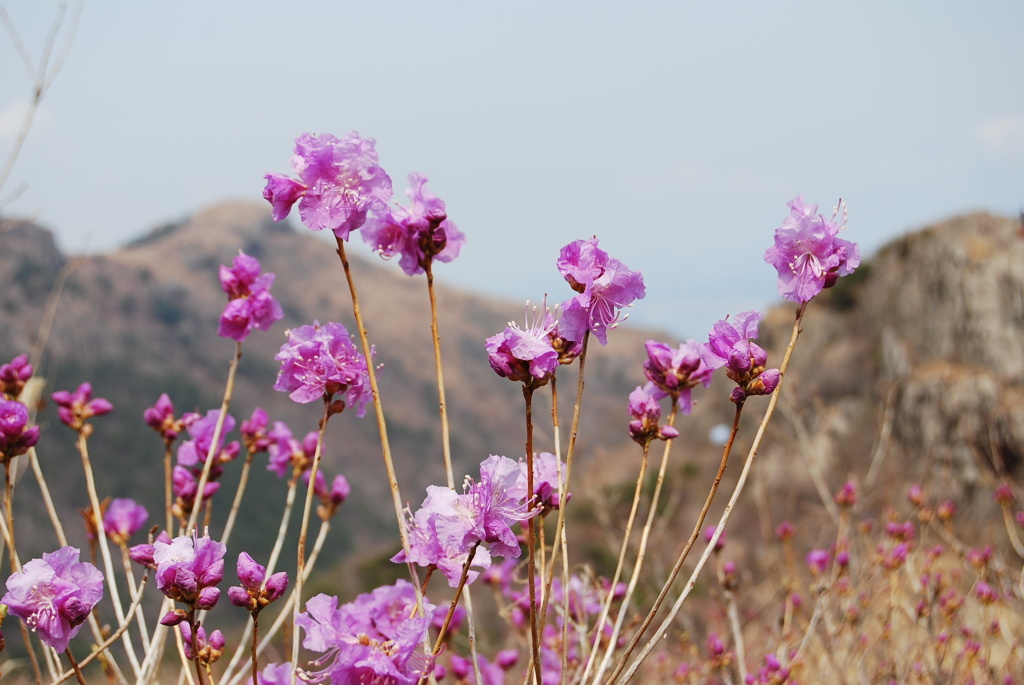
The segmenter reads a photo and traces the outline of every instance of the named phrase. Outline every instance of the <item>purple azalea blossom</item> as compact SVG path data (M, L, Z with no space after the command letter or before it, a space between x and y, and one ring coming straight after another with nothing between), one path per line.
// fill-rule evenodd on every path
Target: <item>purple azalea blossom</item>
M838 234L844 228L834 218L826 220L823 215L817 213L817 205L805 205L801 194L789 203L791 213L775 231L774 245L765 252L764 260L776 268L778 275L778 291L785 299L799 303L806 303L825 288L833 286L839 277L851 274L860 263L859 247L854 243L839 238Z
M606 344L607 330L616 326L625 318L620 310L645 297L645 288L642 274L630 270L619 260L609 257L607 253L598 248L598 239L578 240L562 248L556 264L563 277L578 294L562 305L563 314L560 335L580 343L586 330L591 331L602 345Z
M497 656L494 663L482 655L478 655L479 668L482 680L479 685L505 685L505 673L514 663L504 666L508 658L500 664ZM459 682L474 685L478 685L473 664L471 659L452 653L451 660L452 672ZM514 653L517 658L519 653L513 650L504 650Z
M345 327L339 323L329 323L321 325L316 320L313 324L286 331L287 340L274 358L282 364L273 389L290 393L289 397L294 401L304 404L342 392L345 406L355 406L358 417L364 417L367 403L373 400L368 374L367 360L355 347Z
M373 683L381 685L414 685L431 666L422 646L435 606L424 600L422 614L417 610L416 591L409 581L399 580L394 585L381 587L357 597L354 601L339 607L337 597L320 594L307 601L304 612L297 616L295 624L306 632L302 646L324 655L309 664L319 670L302 672L302 679L307 682L356 683Z
M280 572L273 574L268 578L266 574L266 567L259 564L246 552L241 552L238 557L237 564L237 572L241 585L228 587L228 597L232 604L247 609L251 613L255 614L262 610L266 605L280 598L288 588L288 576L286 572Z
M273 439L268 448L269 462L266 470L275 472L279 478L287 477L297 470L301 473L306 473L311 468L313 463L318 435L316 431L309 432L301 442L293 437L289 427L284 423L279 421L274 423L274 428L269 435Z
M173 404L168 395L163 392L153 406L144 410L143 417L145 423L158 433L168 444L176 440L180 432L185 428L183 420L175 418Z
M716 323L709 335L709 342L704 345L701 354L704 363L711 369L717 369L725 365L729 378L737 383L737 388L733 390L732 397L733 402L743 402L748 395L764 395L771 394L780 381L781 377L778 369L765 369L767 354L765 350L752 341L758 337L757 329L761 314L754 311L739 313L731 322L727 318Z
M381 217L369 219L362 230L363 239L386 260L400 253L400 266L410 276L424 272L427 265L434 260L448 262L456 258L465 242L464 236L447 217L445 203L426 189L427 177L413 172L409 177L410 186L406 192L411 201L409 208L397 206L383 213Z
M5 397L12 399L17 399L26 383L31 377L34 371L33 366L29 363L27 354L22 354L15 357L8 363L0 365L0 398Z
M60 653L66 650L93 608L103 596L103 577L101 572L89 562L79 562L80 552L77 548L66 546L51 553L44 553L41 559L34 559L26 563L21 570L9 576L6 582L7 592L0 600L1 604L6 604L10 612L24 620L31 630L37 632L43 642Z
M670 426L658 427L662 411L658 400L666 395L652 383L648 382L643 387L639 386L629 394L628 410L631 418L629 425L630 438L642 445L653 439L659 439L666 440L678 437L679 433L676 429Z
M129 556L133 561L153 570L157 569L154 559L154 555L155 549L152 543L144 543L132 546L129 550ZM167 531L161 531L154 542L159 541L169 545L171 539Z
M210 539L208 533L200 537L196 535L176 537L168 543L158 540L153 543L153 559L156 566L157 588L172 600L181 602L194 609L209 609L216 605L221 593L216 586L223 579L225 544ZM185 617L178 614L176 618L168 619L172 612L162 620L167 625L175 625Z
M232 267L221 265L219 275L222 288L230 300L220 318L218 335L241 342L245 340L253 329L269 330L275 322L283 317L281 306L269 292L274 280L274 273L260 273L260 264L258 260L241 252L234 258Z
M224 444L224 436L234 430L236 423L233 417L229 415L225 416L219 441L214 450L213 439L220 413L220 409L207 411L206 415L188 423L188 432L193 439L182 443L177 450L177 464L186 467L199 474L212 450L214 462L210 474L211 479L218 477L223 471L221 464L229 462L238 457L241 449L240 442L234 441Z
M546 308L546 297L540 309L534 308L532 314L528 307L525 328L521 328L514 322L510 322L508 327L501 333L486 339L489 364L498 375L536 387L540 387L548 381L559 365L559 355L552 343L552 334L556 326L556 317Z
M92 397L92 388L90 383L84 382L74 391L57 391L50 396L58 406L58 413L61 421L75 430L82 430L89 418L106 414L113 410L113 405L106 399Z
M463 494L446 487L428 486L426 500L408 522L410 552L407 560L422 566L436 565L447 578L451 587L457 587L469 555L473 553L472 566L484 571L490 566L491 555L518 558L522 552L512 526L537 514L538 509L526 509L526 479L517 462L506 457L492 455L481 464L479 482L467 478ZM407 559L404 549L391 560L403 564ZM466 582L472 582L480 571L471 571Z
M103 515L103 524L106 535L116 544L121 545L126 544L128 539L143 526L148 518L148 512L143 506L128 498L118 498L111 501Z
M648 340L645 344L648 357L643 366L646 377L663 392L676 399L681 412L686 415L690 414L692 407L691 390L700 383L706 388L710 385L714 369L708 367L701 358L701 345L693 340L688 340L675 349L664 343Z
M257 407L249 419L243 421L240 429L243 444L254 454L268 450L272 440L267 430L269 423L269 417L264 409Z
M8 462L11 458L23 454L38 443L40 432L39 426L28 426L29 413L24 404L15 400L0 401L0 462Z
M274 221L280 221L288 215L293 204L298 201L298 213L304 225L314 230L332 230L339 239L347 240L350 232L362 226L370 212L384 212L393 194L391 179L379 165L374 140L361 138L354 130L340 139L330 134L313 135L305 133L296 140L295 153L291 159L292 170L299 176L299 181L274 173L264 176L267 182L262 195L272 204Z
M534 492L537 504L541 506L545 513L552 509L556 510L560 507L559 469L561 472L561 484L565 485L565 467L564 463L560 465L557 457L553 453L542 452L535 455L533 460L534 472ZM527 465L525 460L520 460L520 466L524 483L527 476ZM572 493L566 493L566 502L570 499Z

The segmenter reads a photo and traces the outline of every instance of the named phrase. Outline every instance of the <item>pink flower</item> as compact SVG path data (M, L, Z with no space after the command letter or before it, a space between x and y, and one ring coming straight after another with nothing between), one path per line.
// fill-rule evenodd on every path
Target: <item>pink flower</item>
M41 559L34 559L26 563L20 571L11 575L6 581L7 593L0 599L0 603L7 605L10 612L19 617L35 632L46 645L60 652L65 650L103 594L103 577L100 571L90 563L79 561L80 550L67 545L52 553L44 553Z
M817 205L804 205L802 194L789 203L791 213L775 231L774 244L764 255L765 261L775 267L778 273L778 289L781 296L793 302L806 303L825 288L833 286L839 277L851 274L860 263L859 247L854 243L838 238L838 234L844 227L835 221L835 214L830 221L817 213Z
M287 342L281 347L275 358L282 365L273 389L289 392L292 400L303 404L342 393L346 406L355 406L359 417L365 416L365 406L372 398L366 359L355 347L345 327L339 323L328 323L322 326L316 320L313 324L286 331Z
M52 394L52 399L58 406L58 413L61 421L75 430L82 430L90 417L103 415L112 411L113 406L108 400L101 398L93 398L91 384L87 382L82 384L74 391L59 391Z
M603 346L607 341L607 330L616 327L625 317L620 310L645 297L645 287L642 274L632 271L621 262L597 247L599 239L593 238L588 240L577 240L562 248L557 262L558 268L567 282L579 294L562 304L563 313L560 334L569 340L581 342L586 331L591 331Z
M347 240L350 232L362 226L370 212L383 212L392 196L391 179L379 165L374 140L361 138L354 130L340 139L330 134L315 135L304 133L296 140L295 153L291 159L292 169L300 177L298 181L279 174L267 174L263 196L272 204L274 220L280 221L288 215L293 204L298 202L300 219L308 227L317 231L332 230L339 239Z
M115 544L122 545L126 543L128 539L144 525L148 517L148 512L143 506L128 498L118 498L111 501L104 512L103 523L106 534Z
M400 266L410 276L422 273L433 260L450 262L458 255L466 240L454 223L448 220L444 202L426 189L427 177L413 172L409 177L410 186L406 192L411 201L409 208L397 206L387 211L379 218L367 220L362 232L364 240L385 259L401 254Z

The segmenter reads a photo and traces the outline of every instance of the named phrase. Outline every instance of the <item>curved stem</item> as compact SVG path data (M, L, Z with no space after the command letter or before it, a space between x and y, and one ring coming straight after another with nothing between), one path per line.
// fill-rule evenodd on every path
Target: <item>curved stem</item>
M797 310L790 341L786 349L780 369L780 378L779 383L771 397L768 405L745 461L737 483L712 536L689 578L682 593L672 607L668 615L628 669L619 668L612 678L613 682L620 672L623 676L618 682L627 683L647 656L668 630L689 594L695 585L696 579L703 570L717 542L725 528L737 501L743 490L768 425L777 405L786 371L798 338L802 330L802 319L806 306L805 302ZM623 665L626 657L622 659Z
M322 455L323 442L327 424L330 417L331 398L325 394L324 401L324 411L320 422L313 462L309 472L309 479L297 546L297 561L295 587L296 602L293 612L293 625L297 625L297 619L302 606L301 598L304 581L305 569L305 554L306 538L315 490L316 477L319 467ZM292 642L291 659L292 664L297 664L300 641L300 631L294 629ZM296 682L297 670L293 670L292 683Z
M229 371L222 403L211 441L211 445L206 457L197 489L196 497L187 523L183 532L187 535L196 526L204 498L204 491L216 456L219 450L224 425L232 396L238 364L242 354L242 343L236 340L235 351L229 366Z
M74 657L69 647L64 651L72 667L74 674L81 685L86 685L86 681L78 663Z
M528 554L529 619L530 623L532 652L531 656L534 672L538 683L542 682L539 647L540 643L538 627L536 588L536 516L532 515L534 504L534 473L532 408L533 386L524 382L523 393L525 404L526 428L526 442L525 447L526 453L527 489L526 506L529 517L527 538Z
M345 242L336 236L337 252L341 261L349 288L353 305L353 312L363 353L366 360L375 413L379 430L382 452L393 500L396 518L403 550L407 558L411 556L404 520L402 501L391 453L375 370L372 359L372 354L358 301L358 296L345 248Z
M671 587L681 570L683 565L699 535L705 519L723 476L738 429L743 405L738 403L736 410L730 435L723 450L723 455L713 483L696 522L687 541L684 546L652 607L617 662L609 682L613 681L624 667L627 659L639 643L647 629L651 624L669 592Z
M119 624L125 623L126 619L115 577L107 536L103 532L103 518L90 459L87 445L86 430L82 429L78 434L77 446L81 456L86 479L86 485L91 507L91 511L95 525L108 588L117 619ZM123 640L128 659L136 676L140 673L140 665L137 659L130 634L126 631L123 635Z
M595 661L603 631L603 627L610 611L611 605L615 592L615 587L621 575L629 545L633 526L641 497L646 470L651 439L647 438L644 442L640 469L637 478L633 500L627 521L616 567L595 627L593 640L585 669L580 681L585 682ZM595 681L600 678L604 668L600 668L595 677ZM608 648L614 648L614 641Z

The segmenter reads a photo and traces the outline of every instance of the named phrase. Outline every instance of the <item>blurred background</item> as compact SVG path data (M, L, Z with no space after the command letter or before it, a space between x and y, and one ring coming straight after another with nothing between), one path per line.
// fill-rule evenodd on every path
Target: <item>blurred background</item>
M717 4L686 2L522 2L513 4L437 2L247 2L68 3L50 65L71 45L6 186L6 194L25 186L1 211L33 219L53 230L65 253L101 253L224 199L260 200L263 173L288 171L294 138L304 131L340 134L353 129L377 139L379 155L401 201L408 172L424 172L469 241L461 259L437 269L440 280L484 294L534 301L563 288L552 264L560 246L596 234L610 253L646 275L649 296L631 313L633 322L699 338L724 314L773 303L774 273L760 259L791 198L801 193L827 213L841 196L851 209L848 238L860 243L866 255L905 231L978 208L1014 217L1024 202L1024 91L1018 86L1024 58L1024 4L1010 0L977 3L870 0L840 5L805 1ZM10 150L23 121L34 86L9 30L0 39L0 150ZM3 6L27 56L38 61L61 5L55 1L22 1Z

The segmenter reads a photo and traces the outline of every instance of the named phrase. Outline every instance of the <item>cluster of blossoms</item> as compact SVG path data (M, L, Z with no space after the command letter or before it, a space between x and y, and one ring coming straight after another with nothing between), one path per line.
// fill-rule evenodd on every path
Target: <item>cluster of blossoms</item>
M113 406L106 398L92 398L92 387L90 383L84 382L74 391L57 391L50 396L58 408L58 414L62 423L87 436L91 431L91 427L86 423L90 418L107 414L113 410Z
M202 472L208 459L212 459L208 479L204 487L202 499L207 500L219 490L220 484L217 480L223 473L223 465L236 459L240 455L241 445L237 440L225 444L224 436L235 428L235 420L229 414L224 417L221 433L215 446L214 441L217 424L220 419L220 410L209 410L204 417L196 414L187 415L182 419L192 439L183 442L177 449L177 463L172 472L172 491L176 498L173 508L175 515L183 520L188 518L196 501Z
M253 615L257 614L270 603L280 598L288 588L288 576L286 572L279 572L272 574L268 577L266 567L257 563L247 552L241 552L238 557L236 569L241 585L228 587L228 597L233 605L246 609Z
M263 195L271 204L275 221L283 220L290 212L293 205L298 201L298 211L303 224L314 230L331 230L339 239L347 240L350 232L362 226L370 212L384 212L393 194L391 179L380 166L373 139L364 139L355 132L350 132L340 139L330 134L304 134L297 139L291 165L299 181L277 173L267 174Z
M33 376L34 369L26 354L20 354L9 362L0 365L0 395L9 399L17 399L28 381Z
M305 632L303 647L323 655L309 664L316 669L301 673L304 682L359 683L387 683L391 685L413 685L433 667L423 649L423 641L431 622L435 607L424 599L421 606L417 601L416 589L409 581L399 580L394 585L381 587L339 607L337 597L320 594L306 601L305 611L296 617L296 626Z
M158 589L169 598L186 605L187 610L173 609L160 620L162 624L174 626L186 621L194 611L213 609L220 597L220 590L216 587L223 578L225 545L211 539L208 533L201 537L195 534L168 539L165 533L150 545L138 545L132 548L132 558L155 569Z
M40 432L39 426L29 426L29 413L27 407L17 400L1 400L0 405L0 462L7 463L13 458L26 452L38 443Z
M51 553L44 553L41 559L33 559L26 563L20 571L9 576L6 582L7 592L0 600L0 604L6 605L11 613L21 618L32 631L36 632L45 644L61 653L67 649L71 639L76 635L94 607L103 596L103 577L100 571L89 562L79 562L80 552L77 548L66 546Z
M372 392L368 376L367 360L356 348L344 326L339 323L329 323L322 325L316 323L286 331L287 342L283 344L275 358L282 365L273 388L288 393L292 400L301 403L308 403L318 399L329 399L341 393L344 406L355 407L358 416L364 416L366 404L372 400Z
M767 352L753 341L758 336L757 329L762 314L752 311L740 313L731 321L727 318L716 323L709 335L709 342L700 350L704 363L712 370L725 367L727 376L737 384L731 395L731 400L739 405L750 395L770 395L779 383L781 375L778 369L766 369Z
M282 307L269 292L275 277L273 273L260 273L261 266L258 260L241 252L234 259L231 267L220 265L219 277L222 289L230 299L220 318L218 335L241 342L245 340L253 329L269 330L274 323L283 317Z
M680 434L673 426L659 426L661 411L659 400L666 395L650 381L643 386L638 386L629 396L628 410L631 418L629 425L629 432L631 439L642 445L646 445L652 440L656 439L667 440L676 438Z
M624 319L621 310L646 295L642 274L631 270L599 248L597 237L586 240L578 240L563 247L557 261L557 269L576 294L556 308L560 316L548 310L545 299L539 311L528 312L524 329L513 322L502 332L485 340L491 368L499 375L532 387L541 387L552 376L560 363L569 363L580 353L585 335L592 332L602 345L606 344L608 331Z
M839 232L845 227L836 220L835 214L830 221L817 212L817 204L805 205L802 194L789 203L791 214L775 232L773 246L767 250L764 256L765 261L775 267L778 273L778 290L783 297L793 302L804 303L809 301L824 289L834 285L839 277L851 274L860 263L859 246L838 237Z

